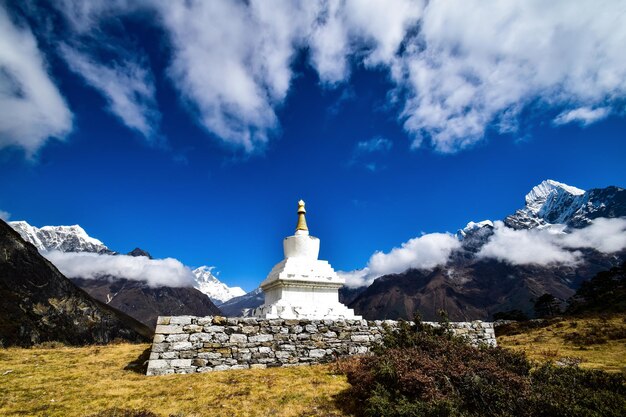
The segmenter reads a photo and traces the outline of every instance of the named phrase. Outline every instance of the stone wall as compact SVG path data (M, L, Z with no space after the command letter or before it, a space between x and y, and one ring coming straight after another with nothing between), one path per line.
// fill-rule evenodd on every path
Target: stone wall
M211 317L173 316L158 318L147 374L152 375L204 372L221 370L303 365L328 362L339 356L366 353L382 336L384 323L391 327L398 326L396 321L336 320L295 320ZM477 321L450 323L456 334L466 336L471 344L486 344L495 346L496 342L492 323Z

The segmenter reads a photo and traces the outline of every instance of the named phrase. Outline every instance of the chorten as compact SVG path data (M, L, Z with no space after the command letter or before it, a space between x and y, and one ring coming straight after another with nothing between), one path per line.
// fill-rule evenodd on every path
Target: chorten
M298 220L295 234L287 237L283 240L284 258L281 262L275 265L267 277L261 284L265 299L264 304L252 312L254 316L266 318L302 319L361 319L360 315L355 317L353 310L348 308L339 302L338 291L344 284L345 280L339 277L328 262L318 259L320 244L320 240L316 237L310 236L305 217L306 210L304 201L300 200L298 204Z

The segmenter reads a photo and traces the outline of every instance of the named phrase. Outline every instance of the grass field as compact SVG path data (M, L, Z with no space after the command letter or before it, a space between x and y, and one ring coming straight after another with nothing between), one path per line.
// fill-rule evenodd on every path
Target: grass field
M118 416L111 409L118 408L150 411L159 416L193 417L198 416L342 416L336 396L348 387L345 377L334 374L330 366L311 366L207 373L203 374L148 377L136 372L124 369L148 348L147 344L120 344L107 346L40 348L22 349L18 348L0 349L0 416Z
M202 374L147 377L136 370L129 370L149 348L149 344L115 344L106 346L33 348L29 349L13 348L0 350L0 416L67 416L126 417L133 415L112 409L142 410L158 416L194 417L200 416L345 416L345 391L348 386L345 376L336 374L331 366L313 366L218 372ZM566 360L580 362L580 367L626 372L626 321L623 317L555 320L540 328L527 328L528 324L508 329L509 335L498 337L499 346L525 351L530 358L539 362Z
M580 362L580 368L605 370L611 372L626 372L626 317L622 315L604 318L597 317L591 318L572 318L550 321L547 326L533 329L522 328L518 329L513 328L511 332L522 331L522 333L498 336L498 344L503 347L525 351L529 359L541 362L552 361L569 361Z

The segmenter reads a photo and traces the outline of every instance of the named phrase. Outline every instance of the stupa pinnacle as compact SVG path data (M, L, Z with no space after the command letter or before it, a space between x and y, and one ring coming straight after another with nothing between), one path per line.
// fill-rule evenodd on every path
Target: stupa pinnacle
M355 316L353 311L339 302L338 291L346 281L339 277L328 262L323 260L318 260L320 240L314 236L310 236L305 217L306 210L304 201L300 200L298 204L298 221L294 235L286 237L283 242L284 259L273 268L261 285L265 298L265 303L260 307L254 310L252 314L259 317L292 319L296 318L317 319L360 319L360 316Z
M305 207L305 203L303 200L299 200L298 205L298 222L296 228L296 234L300 231L305 232L308 234L308 229L305 216L306 211ZM305 233L300 233L303 234Z

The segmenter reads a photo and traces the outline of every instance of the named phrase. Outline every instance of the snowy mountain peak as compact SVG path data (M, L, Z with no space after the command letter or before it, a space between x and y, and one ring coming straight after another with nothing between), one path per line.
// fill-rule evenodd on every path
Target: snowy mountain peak
M516 229L522 229L543 228L558 224L576 228L588 226L593 219L600 217L621 217L626 215L626 193L624 189L612 186L600 189L592 189L587 191L551 180L546 180L534 187L526 196L526 205L505 219L504 223L509 227Z
M196 283L195 288L207 295L212 301L218 305L231 299L245 294L245 291L239 287L229 287L217 279L212 273L214 267L206 266L201 266L192 271L196 278Z
M90 236L86 232L80 225L64 226L46 226L39 228L31 225L24 221L14 221L7 223L27 241L31 243L40 251L45 251L58 250L64 252L81 252L104 253L112 253L101 241Z
M484 221L476 222L470 221L465 228L461 229L457 232L457 237L461 239L465 238L468 234L474 231L482 228L486 226L492 228L495 226L491 220L482 220Z
M547 203L551 203L557 200L562 200L563 195L569 197L583 195L585 191L575 187L571 186L549 179L543 181L532 189L525 197L526 207L537 215Z

